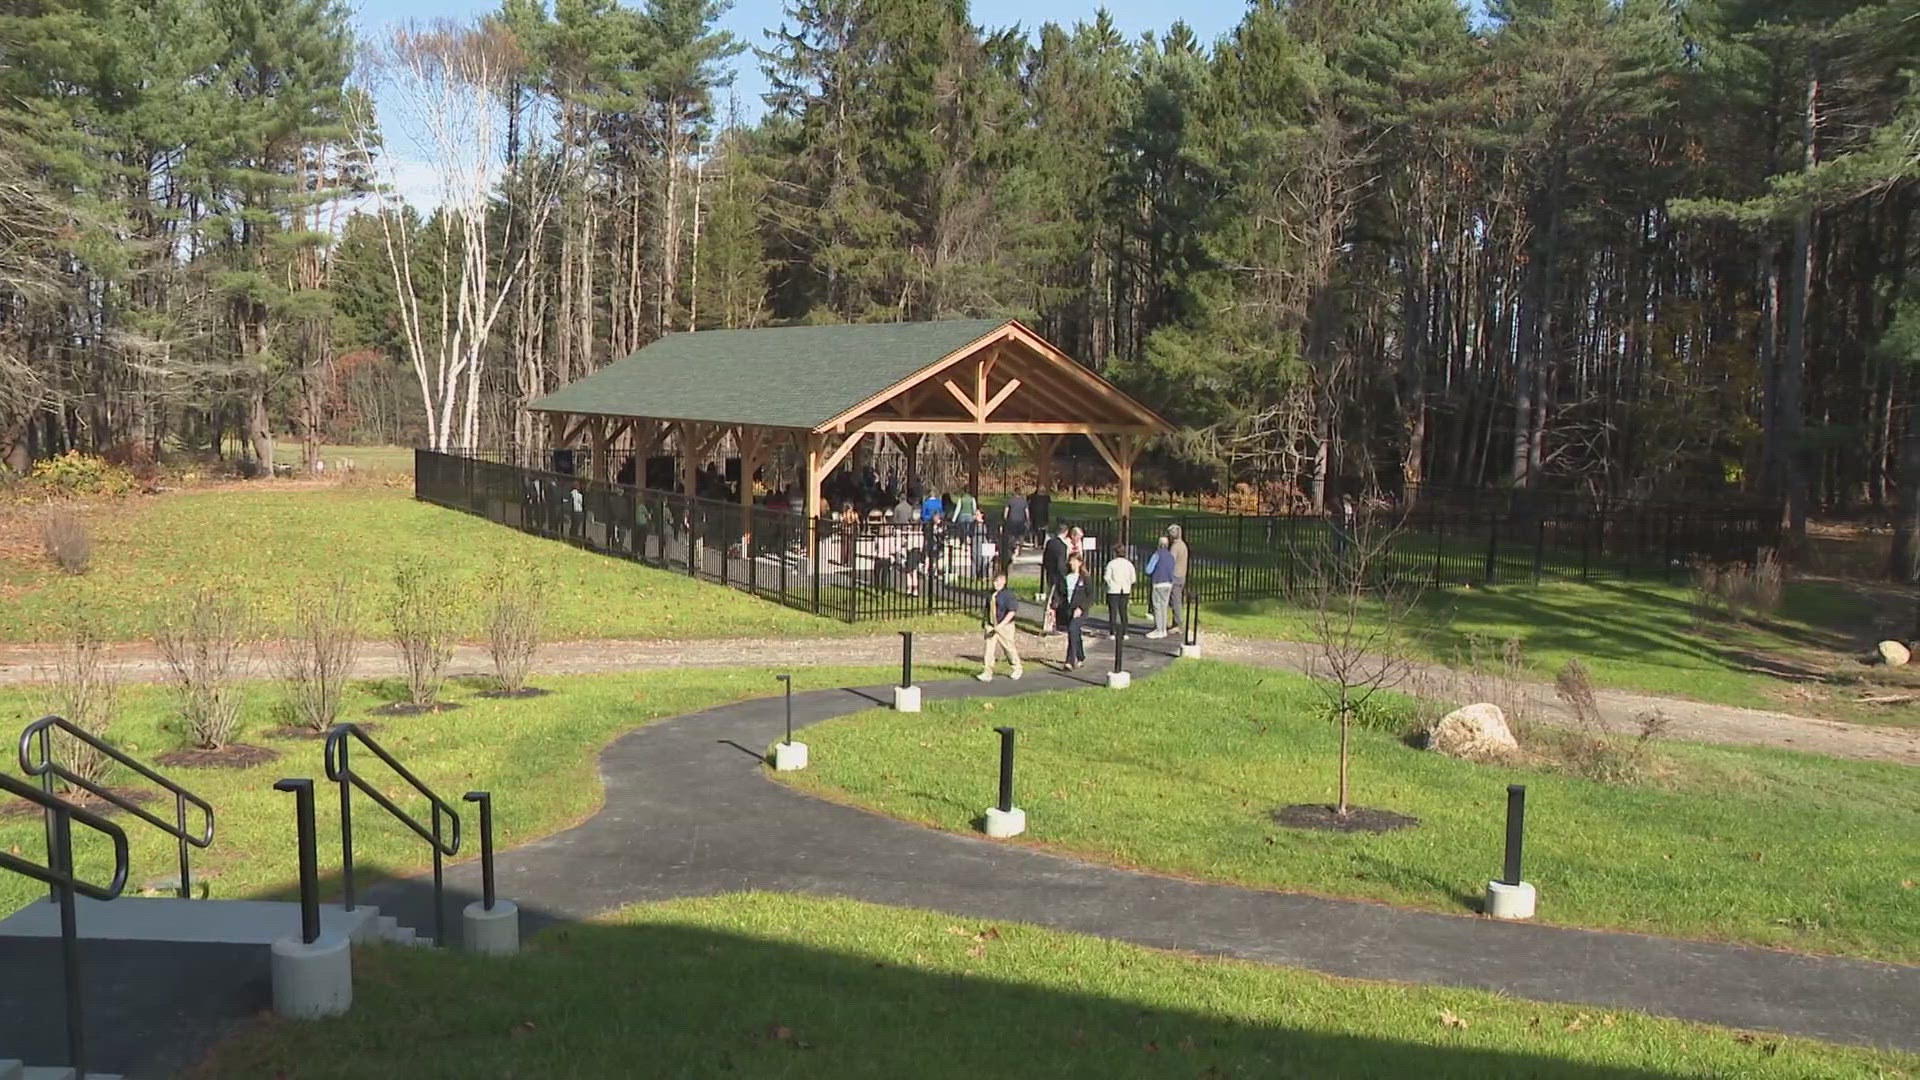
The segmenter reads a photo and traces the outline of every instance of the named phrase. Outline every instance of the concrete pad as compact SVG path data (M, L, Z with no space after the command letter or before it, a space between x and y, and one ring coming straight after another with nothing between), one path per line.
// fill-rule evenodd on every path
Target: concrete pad
M808 764L808 746L803 742L783 742L774 744L773 753L773 765L776 771L798 771L806 768Z
M106 902L83 898L76 899L76 922L81 939L253 945L270 946L290 933L298 933L302 923L299 903L287 902L124 897ZM58 905L42 897L0 922L0 937L57 938L60 934ZM320 905L321 933L354 938L377 912L366 905L349 912L339 905Z
M994 838L1009 838L1024 833L1026 826L1025 810L1015 807L1009 810L1003 811L996 808L989 808L985 813L985 831L988 836Z
M1486 890L1485 911L1489 916L1500 919L1521 920L1533 918L1536 910L1536 890L1532 884L1524 882L1514 885L1499 881L1490 881Z
M493 909L489 911L482 901L471 902L463 910L463 928L462 941L466 951L489 955L511 955L519 951L519 910L511 901L496 899Z
M1183 658L1199 658L1201 655L1201 646L1198 642L1191 644L1181 644L1179 655Z
M352 1004L352 973L350 940L346 935L324 933L309 945L296 936L283 938L272 945L271 974L274 1012L291 1019L312 1020L344 1015Z
M1131 672L1123 671L1109 671L1106 676L1106 686L1111 689L1125 689L1131 686Z
M901 712L921 712L921 690L918 686L902 687L896 685L893 689L893 702L895 710Z

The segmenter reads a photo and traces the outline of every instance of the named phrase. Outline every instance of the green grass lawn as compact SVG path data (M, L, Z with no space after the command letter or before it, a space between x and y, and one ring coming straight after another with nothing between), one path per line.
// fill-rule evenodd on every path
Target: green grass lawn
M1473 764L1410 748L1383 731L1357 731L1353 754L1354 802L1417 816L1421 827L1375 836L1285 829L1267 819L1278 806L1332 801L1338 733L1324 719L1321 695L1302 677L1206 661L1183 661L1120 695L1101 688L998 702L931 703L924 715L869 711L809 728L812 768L781 779L911 820L965 832L994 795L997 724L1019 730L1017 802L1028 812L1030 840L1111 862L1262 887L1367 899L1450 912L1469 912L1501 865L1505 784L1529 785L1527 877L1540 888L1542 922L1724 940L1910 962L1920 955L1920 796L1910 768L1789 753L1673 745L1664 748L1663 779L1640 786L1607 786L1558 772Z
M429 950L363 950L356 954L356 1001L348 1017L324 1022L256 1021L187 1075L205 1080L297 1075L304 1078L572 1076L977 1078L982 1077L1549 1077L1570 1080L1650 1080L1654 1077L1902 1077L1920 1065L1915 1057L1716 1028L1618 1011L1531 1003L1482 992L1369 983L1244 962L1188 956L1017 924L990 924L933 913L793 895L736 894L634 907L588 925L550 931L519 956L497 960Z
M483 699L467 687L450 687L445 699L461 704L459 709L422 717L368 717L370 708L399 696L398 687L363 683L352 686L343 719L374 724L373 736L443 797L454 803L469 789L494 793L496 840L501 849L551 833L587 817L601 804L602 789L595 763L600 749L616 735L652 721L779 690L771 669L693 669L624 675L534 677L533 684L554 691L550 696L508 701ZM281 760L242 770L169 768L159 770L213 804L219 817L215 844L194 856L195 879L208 879L213 897L291 896L298 883L291 797L270 788L281 777L306 775L325 785L320 740L270 737L266 731L281 725L277 688L265 682L251 686L241 741L280 750ZM156 687L128 687L112 739L144 763L180 745L170 694ZM431 863L425 843L368 806L355 827L358 862L407 872ZM142 822L126 822L134 859L129 890L175 874L172 841ZM37 690L0 689L0 730L11 748L14 733L45 710ZM45 852L39 816L0 815L0 850L18 849L36 860ZM806 668L805 680L812 685L866 685L889 680L895 669ZM324 867L337 866L337 804L330 794L317 800ZM83 870L97 880L110 864L105 844L84 828L75 830ZM0 874L0 915L12 911L43 892L22 876ZM381 789L426 821L426 805L396 779ZM957 674L959 668L935 664L920 669L935 678ZM17 763L9 752L0 769L17 775ZM9 796L6 808L31 806Z
M0 621L0 642L56 641L73 612L84 611L113 639L136 640L148 635L156 606L197 581L215 581L251 599L271 627L284 626L303 590L342 574L357 583L365 637L385 637L382 610L397 560L414 555L442 558L457 572L476 577L507 556L534 559L551 580L549 636L559 639L679 639L770 636L812 637L888 633L905 625L879 621L855 625L799 612L734 590L521 533L478 517L415 501L407 489L380 485L277 489L266 482L255 488L186 491L102 508L91 515L96 542L93 568L85 576L66 576L42 558L0 561L0 599L9 615ZM464 635L477 638L482 630L471 624Z
M1638 692L1754 708L1773 708L1844 720L1902 724L1920 723L1912 708L1861 708L1850 701L1854 688L1869 680L1902 679L1905 673L1860 665L1850 657L1876 640L1874 606L1861 590L1834 581L1790 584L1779 613L1739 622L1698 618L1687 587L1635 581L1594 581L1432 591L1423 597L1416 650L1430 660L1462 666L1476 648L1483 659L1497 659L1503 642L1518 640L1531 673L1546 682L1569 659L1579 658L1599 684ZM1203 612L1201 627L1244 637L1301 641L1312 637L1304 611L1281 600L1209 605Z

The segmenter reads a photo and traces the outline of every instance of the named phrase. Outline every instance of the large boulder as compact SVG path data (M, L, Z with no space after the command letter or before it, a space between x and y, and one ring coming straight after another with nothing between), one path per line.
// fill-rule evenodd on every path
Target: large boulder
M1448 714L1430 728L1427 737L1427 748L1451 756L1476 760L1499 760L1517 752L1519 748L1500 708L1490 703L1478 703L1465 706Z
M1902 643L1891 640L1886 640L1879 643L1876 648L1880 659L1886 666L1899 666L1907 664L1911 658L1910 650Z

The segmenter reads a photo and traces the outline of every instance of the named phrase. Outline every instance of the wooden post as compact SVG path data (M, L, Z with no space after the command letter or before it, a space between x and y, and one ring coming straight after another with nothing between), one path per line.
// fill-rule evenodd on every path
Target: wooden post
M612 480L611 458L606 419L602 417L594 417L589 422L588 431L593 461L592 469L589 475L594 479L601 482L608 482Z
M735 440L740 452L741 468L741 478L738 496L741 512L740 530L742 538L742 556L750 560L752 548L753 472L760 457L765 439L765 429L743 425L735 428Z
M918 486L918 452L923 436L918 433L896 433L895 437L902 449L906 465L903 485L905 489L910 490Z
M698 469L701 463L699 446L701 433L699 424L684 420L678 426L682 494L689 499L696 497Z

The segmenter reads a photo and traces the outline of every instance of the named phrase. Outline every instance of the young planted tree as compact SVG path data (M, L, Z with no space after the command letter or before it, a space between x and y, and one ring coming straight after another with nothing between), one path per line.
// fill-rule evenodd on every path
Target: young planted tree
M1310 647L1308 674L1326 699L1329 719L1339 727L1336 816L1344 820L1351 813L1350 772L1351 731L1356 717L1379 691L1398 685L1409 673L1420 600L1426 579L1421 572L1422 560L1399 556L1395 549L1403 535L1402 520L1385 515L1362 512L1346 523L1330 519L1314 538L1296 546L1290 555L1296 560L1294 600L1305 613Z

